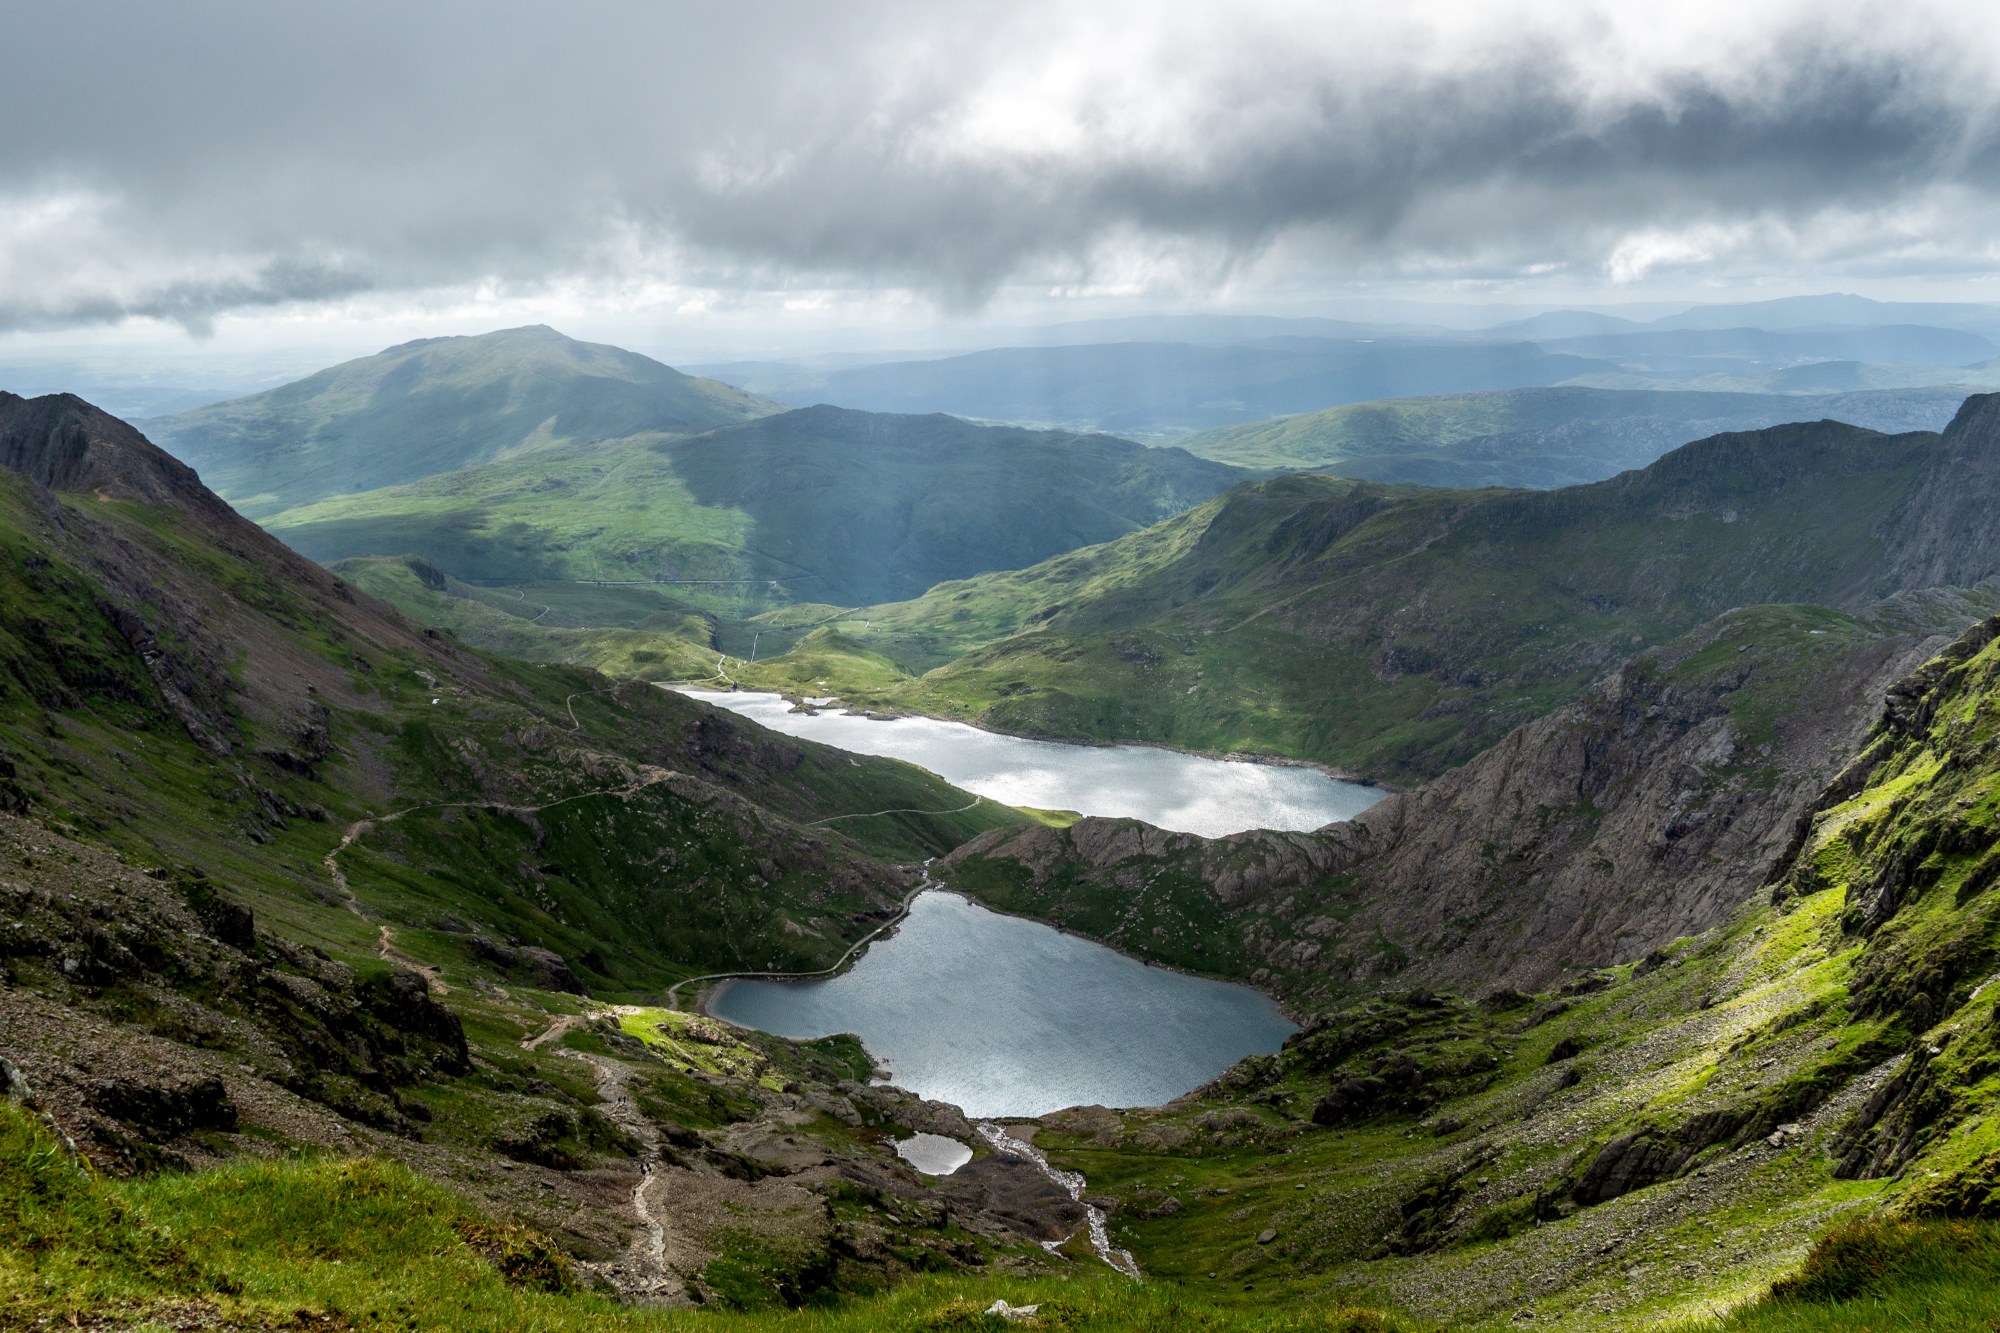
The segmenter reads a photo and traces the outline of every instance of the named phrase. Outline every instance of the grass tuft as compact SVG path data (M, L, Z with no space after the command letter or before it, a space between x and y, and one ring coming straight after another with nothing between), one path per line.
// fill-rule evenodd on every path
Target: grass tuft
M1913 1283L1982 1281L2000 1285L2000 1226L1985 1222L1921 1221L1865 1219L1834 1229L1816 1244L1798 1273L1774 1283L1768 1300L1774 1303L1825 1303L1851 1300L1867 1292Z

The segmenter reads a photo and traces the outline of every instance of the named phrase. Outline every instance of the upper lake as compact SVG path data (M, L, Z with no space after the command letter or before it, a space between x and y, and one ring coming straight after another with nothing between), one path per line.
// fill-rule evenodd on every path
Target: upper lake
M1296 1028L1267 996L1246 987L1151 967L1103 946L1034 922L993 913L955 894L932 890L919 895L894 935L873 944L849 971L828 980L784 983L744 980L723 982L708 996L708 1012L731 1022L801 1040L854 1032L897 1084L927 1098L955 1103L971 1116L1034 1116L1072 1105L1153 1106L1190 1091L1247 1056L1275 1052Z
M685 689L681 692L742 714L771 729L854 752L901 759L917 765L966 790L1011 806L1076 811L1085 815L1135 818L1165 829L1216 838L1250 829L1309 830L1352 817L1382 798L1381 789L1332 779L1316 769L1211 759L1145 746L1083 746L1013 737L946 720L918 717L880 721L830 710L817 713L794 712L781 695L757 692L725 692Z

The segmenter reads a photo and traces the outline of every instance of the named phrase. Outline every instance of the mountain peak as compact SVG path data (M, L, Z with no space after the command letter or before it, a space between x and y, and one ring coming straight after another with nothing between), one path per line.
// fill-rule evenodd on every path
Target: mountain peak
M415 480L557 446L652 434L693 435L781 410L783 406L713 381L690 377L649 357L609 345L578 341L544 324L471 335L418 340L334 366L277 388L143 423L161 445L200 469L217 492L257 520L296 505Z
M551 341L568 344L578 342L545 323L505 329L494 330L484 334L445 335L414 339L382 349L378 356L386 356L410 352L427 347L451 343L494 342L505 339L521 339L532 338L539 341Z
M167 506L209 520L230 511L202 483L195 471L157 447L135 428L73 394L59 393L29 399L0 390L0 465L21 473L53 491L96 493L100 499L134 500Z

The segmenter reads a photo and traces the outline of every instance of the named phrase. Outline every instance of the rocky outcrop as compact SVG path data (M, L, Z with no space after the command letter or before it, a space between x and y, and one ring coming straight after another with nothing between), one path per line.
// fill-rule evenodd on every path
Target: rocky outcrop
M121 995L161 1034L201 1049L235 1049L269 1080L359 1123L415 1139L429 1115L407 1092L421 1080L471 1071L467 1041L459 1018L432 997L423 977L404 969L368 978L254 925L253 915L209 880L144 875L102 851L52 840L38 825L0 815L0 848L41 863L38 886L0 885L0 984L35 992L80 1009ZM236 1113L229 1090L213 1074L171 1067L129 1070L107 1079L53 1060L50 1033L0 1031L0 1052L31 1073L40 1092L79 1108L72 1123L96 1140L101 1162L127 1171L172 1163L171 1141L192 1131L233 1128Z
M473 955L502 969L526 976L531 984L541 989L587 996L589 992L564 958L553 950L530 946L512 947L496 943L482 936L473 936L467 943Z
M155 446L133 427L72 394L54 394L31 399L0 391L0 465L21 473L52 491L92 493L107 499L134 500L175 508L207 522L241 520L201 483L195 471Z

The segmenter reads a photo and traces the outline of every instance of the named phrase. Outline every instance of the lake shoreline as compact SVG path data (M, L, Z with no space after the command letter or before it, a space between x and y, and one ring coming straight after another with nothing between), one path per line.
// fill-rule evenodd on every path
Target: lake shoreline
M852 970L874 945L894 938L917 898L926 893L940 893L959 897L993 914L1042 925L1062 935L1094 943L1145 967L1186 977L1244 987L1267 996L1291 1022L1301 1021L1289 1009L1285 998L1252 981L1189 969L1130 953L1107 940L1059 922L994 906L969 890L941 882L925 885L910 896L896 917L875 936L865 940L866 948L856 949L832 970L808 973L745 972L715 975L712 983L695 993L693 1013L740 1029L746 1026L710 1011L709 999L730 983L742 980L763 980L779 985L830 980Z

